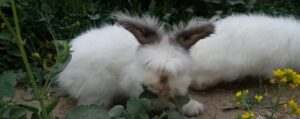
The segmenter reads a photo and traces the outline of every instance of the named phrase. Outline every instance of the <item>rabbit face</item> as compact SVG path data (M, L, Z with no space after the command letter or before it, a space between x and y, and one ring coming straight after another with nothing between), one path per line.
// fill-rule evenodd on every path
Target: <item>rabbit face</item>
M135 60L135 66L138 71L139 77L142 82L142 85L146 86L150 91L159 95L162 96L170 97L178 95L186 95L189 85L191 81L190 73L192 62L191 58L188 51L197 41L211 34L214 30L214 26L209 23L205 23L189 25L184 28L177 28L172 32L166 32L162 31L162 26L158 24L158 19L147 16L139 17L132 17L125 14L116 14L117 19L118 23L134 35L136 39L141 45L137 48Z
M163 96L167 96L182 95L186 94L188 87L191 81L190 75L189 74L192 61L186 49L180 47L175 44L170 40L169 36L163 36L159 42L153 44L145 45L140 46L137 51L136 57L137 62L137 66L139 66L140 71L143 76L142 82L144 86L145 86L151 91L159 95Z

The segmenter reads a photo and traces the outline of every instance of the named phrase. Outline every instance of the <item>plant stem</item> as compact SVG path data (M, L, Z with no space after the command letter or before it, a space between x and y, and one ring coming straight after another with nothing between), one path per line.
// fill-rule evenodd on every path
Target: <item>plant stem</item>
M32 85L35 96L38 96L38 98L41 108L42 116L44 119L48 119L48 117L46 111L44 99L44 94L41 94L38 87L33 75L32 71L30 67L24 47L24 44L21 35L19 23L16 9L15 0L12 0L10 1L13 14L13 18L16 29L14 33L14 31L13 28L7 19L1 9L0 11L0 15L3 20L7 26L8 29L14 37L15 39L15 43L16 43L21 54L22 59L26 70L30 81Z
M278 93L276 101L272 111L271 118L272 119L273 119L275 112L279 111L278 110L278 109L280 98L282 94L282 87L283 87L279 82L278 87Z

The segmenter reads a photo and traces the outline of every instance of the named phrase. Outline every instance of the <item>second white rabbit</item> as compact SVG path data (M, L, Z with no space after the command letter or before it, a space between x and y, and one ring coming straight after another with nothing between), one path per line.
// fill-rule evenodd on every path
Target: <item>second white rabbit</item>
M197 42L191 49L191 56L194 61L193 68L193 79L192 88L200 90L221 82L229 82L248 76L263 76L266 78L270 78L272 74L272 71L278 68L291 68L300 71L300 21L292 17L275 17L264 15L253 15L233 15L217 21L214 23L215 29L215 33Z

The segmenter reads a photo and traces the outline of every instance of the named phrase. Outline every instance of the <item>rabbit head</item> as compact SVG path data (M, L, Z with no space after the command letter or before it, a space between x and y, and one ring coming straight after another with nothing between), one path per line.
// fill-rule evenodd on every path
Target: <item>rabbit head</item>
M209 23L204 23L189 25L178 27L171 32L167 32L163 31L162 25L158 21L158 19L149 16L135 17L130 16L126 14L118 13L120 14L115 15L118 23L134 35L136 39L140 45L137 49L134 60L135 73L140 79L142 83L147 89L156 94L160 96L170 97L178 95L184 95L186 94L191 81L190 72L191 72L192 60L189 54L189 49L199 40L210 35L214 30L214 26Z

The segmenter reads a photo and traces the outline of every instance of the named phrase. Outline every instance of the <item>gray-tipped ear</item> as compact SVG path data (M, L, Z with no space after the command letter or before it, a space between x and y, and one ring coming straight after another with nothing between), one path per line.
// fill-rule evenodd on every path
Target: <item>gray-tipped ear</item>
M113 16L115 17L118 23L133 34L136 38L139 43L143 45L146 44L151 44L160 40L160 35L158 31L159 28L158 21L156 18L148 16L137 17L133 17L127 14L123 13L115 13Z
M194 44L196 44L199 40L204 38L208 36L214 32L215 28L215 26L211 23L205 22L207 23L192 22L194 23L189 23L189 24L186 28L180 29L175 33L175 38L176 42L184 48L187 49L191 48Z

